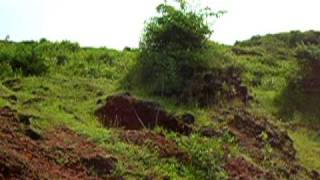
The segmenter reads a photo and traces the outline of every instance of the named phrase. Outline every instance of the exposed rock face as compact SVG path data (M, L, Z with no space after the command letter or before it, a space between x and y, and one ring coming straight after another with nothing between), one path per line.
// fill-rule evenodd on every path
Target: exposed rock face
M286 159L294 160L296 156L296 150L294 149L293 142L290 138L287 133L280 130L280 129L263 118L255 116L246 111L241 110L236 114L232 120L229 125L230 132L236 136L239 140L241 145L246 146L250 148L257 148L259 149L263 147L265 143L269 143L272 147L279 150ZM263 139L263 134L266 134L266 139Z
M114 95L107 98L107 103L102 107L98 109L95 113L103 124L108 127L122 127L128 130L137 130L145 128L153 128L157 125L161 126L166 129L184 134L190 134L192 130L190 126L183 122L173 115L169 115L166 111L161 108L159 104L153 102L147 101L139 100L133 97L129 94L122 94L118 95Z

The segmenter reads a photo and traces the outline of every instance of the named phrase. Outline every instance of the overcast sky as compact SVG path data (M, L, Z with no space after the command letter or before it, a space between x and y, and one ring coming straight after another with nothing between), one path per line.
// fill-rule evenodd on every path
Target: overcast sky
M103 46L120 49L126 46L137 47L145 20L155 14L155 8L162 0L0 0L0 39L4 39L6 35L10 35L10 39L16 41L33 39L37 40L44 37L50 40L66 40L77 41L83 46ZM229 12L219 19L214 25L215 32L212 37L212 39L224 44L232 44L237 40L243 40L249 38L253 35L288 31L293 30L320 30L320 0L204 0L203 3L209 6L216 10L225 10Z

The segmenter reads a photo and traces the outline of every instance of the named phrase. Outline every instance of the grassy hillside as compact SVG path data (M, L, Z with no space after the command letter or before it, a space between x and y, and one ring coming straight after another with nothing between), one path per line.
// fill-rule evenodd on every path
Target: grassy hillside
M319 159L320 147L320 106L319 102L320 94L320 86L312 86L304 87L303 83L320 74L314 75L313 64L319 62L320 38L319 32L295 32L255 37L249 40L236 43L233 47L212 43L211 47L211 66L216 70L232 67L239 69L243 83L248 89L252 99L248 103L244 103L235 98L227 100L217 95L217 103L207 106L201 106L197 103L180 103L177 99L151 94L148 90L135 85L128 76L133 72L139 56L139 50L127 48L121 51L104 48L84 48L75 43L67 42L50 42L44 39L38 42L0 42L0 107L9 107L17 112L20 119L28 118L31 122L31 128L40 135L59 127L64 126L96 144L108 153L117 159L117 165L112 175L126 179L141 179L146 178L157 179L225 179L232 176L234 170L233 163L245 163L244 168L248 163L263 172L270 173L276 178L288 179L292 178L303 179L312 179L310 175L320 169ZM160 150L151 146L147 143L137 144L123 139L124 129L104 127L94 113L97 108L105 104L107 97L117 93L129 91L137 98L152 100L161 104L167 111L178 115L187 112L193 114L196 120L193 126L194 131L191 135L187 136L158 127L151 131L163 136L187 156L184 160L176 156L162 157ZM278 149L268 142L270 135L261 132L258 139L265 141L262 148L257 154L242 146L241 142L231 130L227 130L230 116L237 115L239 109L247 111L258 119L266 118L271 123L277 125L281 131L288 131L297 152L297 166L303 167L292 177L284 172L292 162L286 159L282 159L278 153ZM204 136L203 129L209 129L217 133L212 137ZM257 157L260 152L263 156L262 160ZM245 160L237 159L242 156Z

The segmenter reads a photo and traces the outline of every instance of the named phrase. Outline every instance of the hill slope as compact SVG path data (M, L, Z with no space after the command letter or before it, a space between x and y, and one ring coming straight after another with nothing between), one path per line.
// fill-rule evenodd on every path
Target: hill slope
M190 89L186 90L184 98L195 92L201 95L177 103L177 98L172 98L150 95L147 90L134 87L126 77L131 71L138 58L138 51L134 49L119 51L102 48L81 48L76 43L64 42L49 42L44 39L39 42L0 42L0 104L1 136L0 178L47 178L80 179L86 178L103 179L107 178L124 179L235 179L243 178L254 179L319 179L320 161L318 156L320 149L319 120L320 114L318 102L320 95L318 79L318 67L320 43L318 32L295 32L264 36L237 43L231 47L212 43L212 62L217 74L200 71L192 78L201 83L190 83ZM203 97L199 87L211 88L211 85L221 86L223 90L212 89L215 94L213 103L208 106L190 102ZM240 74L234 77L222 68L233 67L240 70ZM43 162L48 169L47 174L43 173L33 162ZM106 123L102 117L112 117L112 123ZM96 116L96 111L102 108L103 115ZM225 65L215 65L218 59ZM243 87L248 91L242 96ZM125 124L125 119L130 118L129 123ZM130 91L130 95L121 93ZM134 128L130 122L137 124ZM206 76L211 81L205 81ZM163 125L161 119L165 119Z

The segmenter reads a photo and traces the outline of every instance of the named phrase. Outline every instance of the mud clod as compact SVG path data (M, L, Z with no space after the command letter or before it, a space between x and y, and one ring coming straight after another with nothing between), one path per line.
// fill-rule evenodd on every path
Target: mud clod
M128 130L136 130L148 128L151 129L158 125L168 130L174 131L183 134L187 135L191 133L192 129L189 125L183 122L178 120L175 116L168 114L159 104L149 101L139 100L133 97L129 94L121 94L108 97L107 102L104 106L98 109L95 114L96 114L102 123L104 125L108 127L121 127Z
M97 174L97 175L102 177L107 175L111 173L116 167L116 163L117 161L118 160L113 157L106 157L99 155L95 155L95 156L87 158L83 158L81 161L82 164L88 169ZM93 173L92 175L94 175Z

